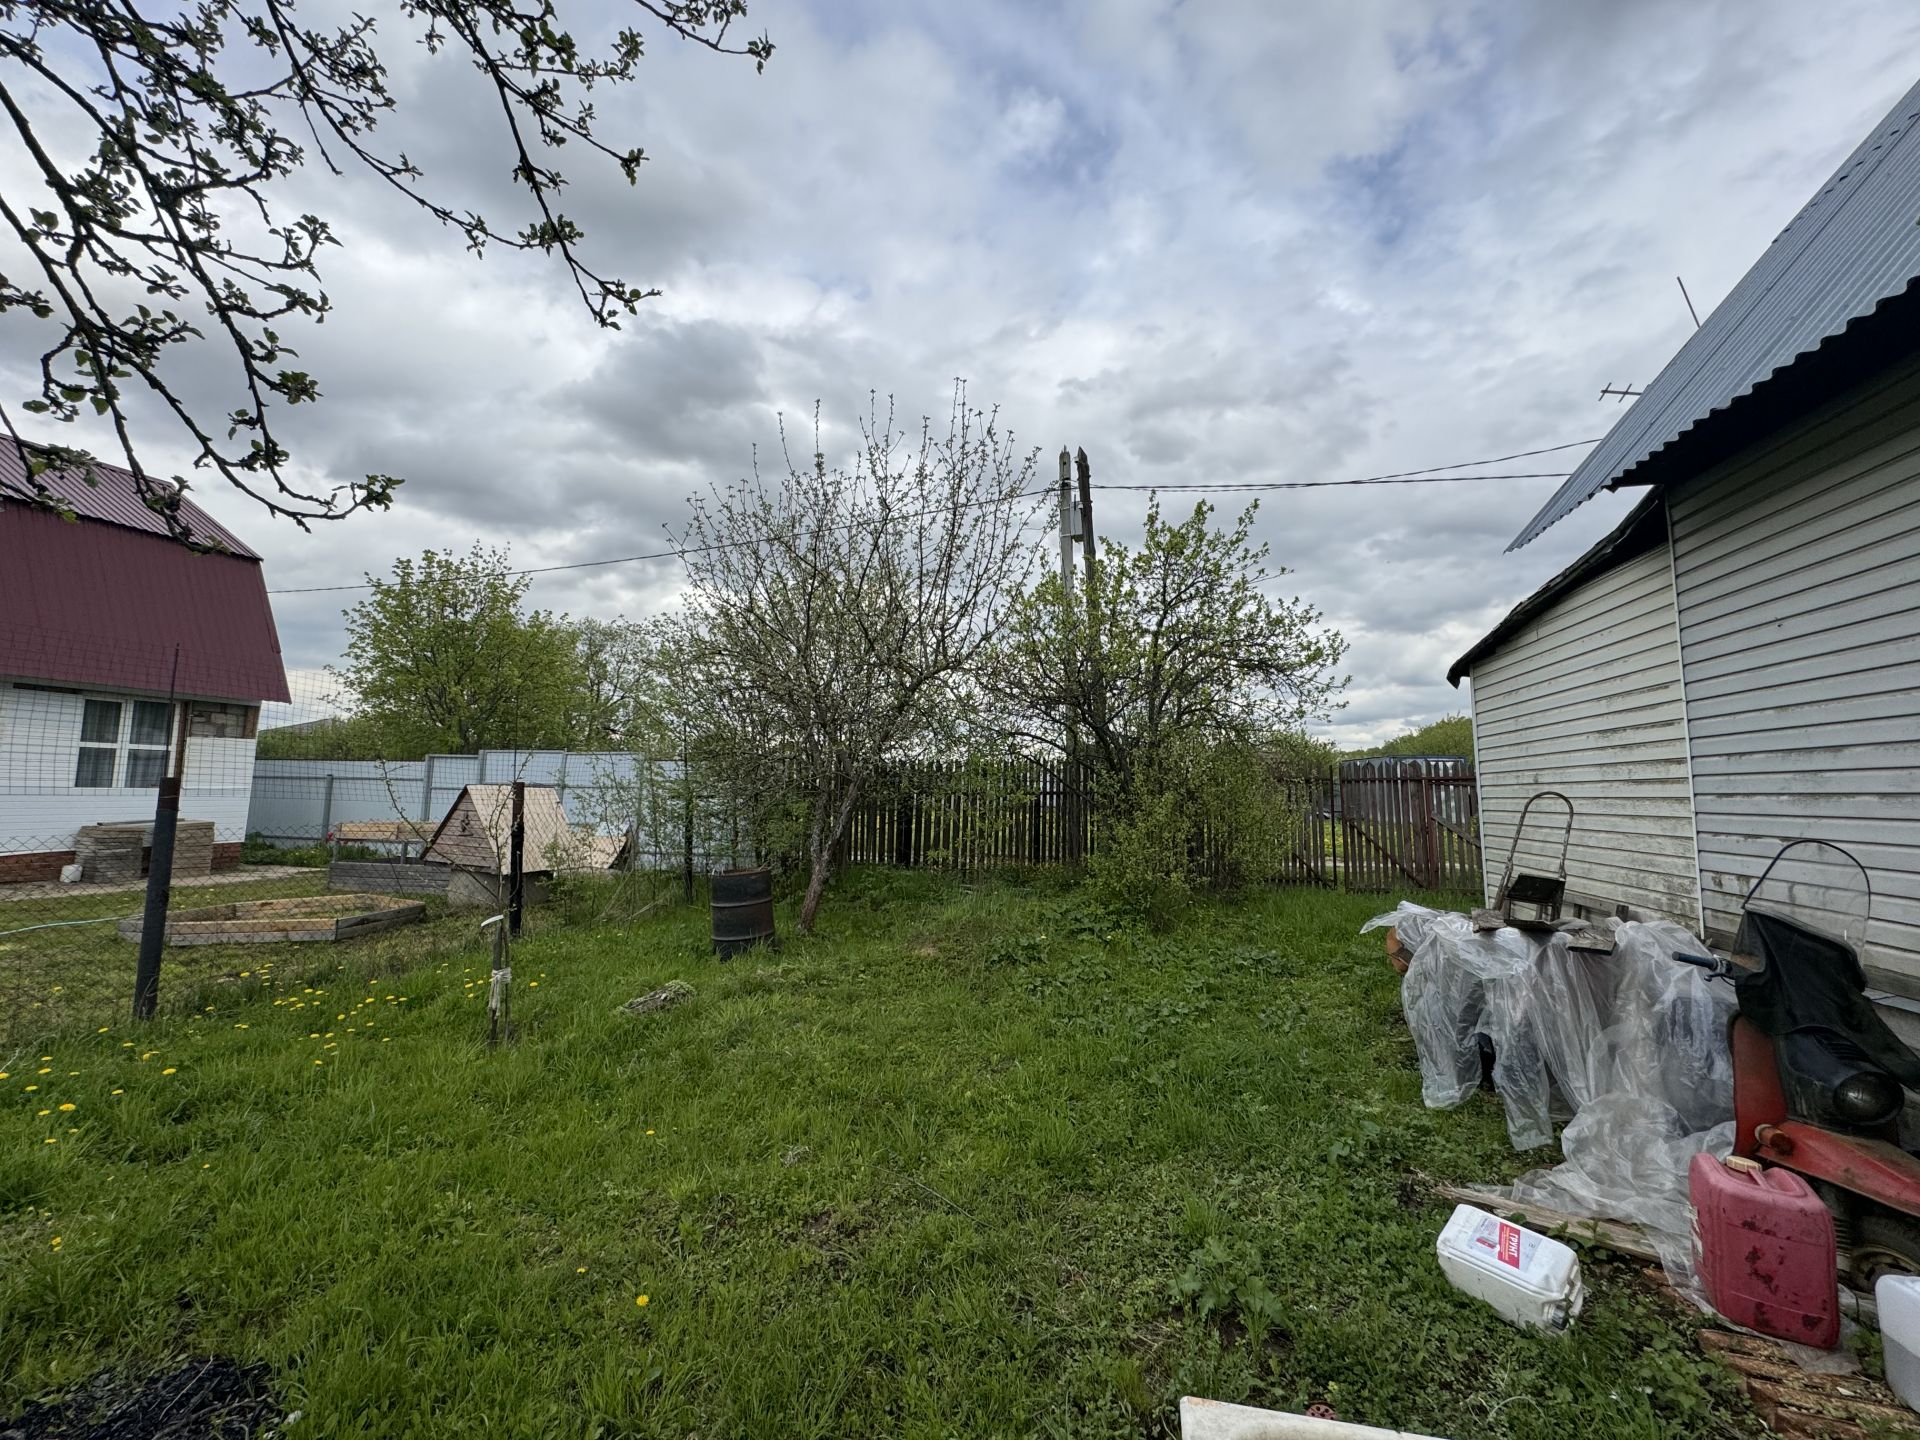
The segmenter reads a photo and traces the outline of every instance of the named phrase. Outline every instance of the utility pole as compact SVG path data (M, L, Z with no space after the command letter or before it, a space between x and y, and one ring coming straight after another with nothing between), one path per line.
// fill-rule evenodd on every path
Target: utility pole
M1080 527L1074 499L1070 451L1063 445L1058 458L1058 498L1060 561L1060 577L1066 602L1071 605L1074 590L1073 579L1074 546L1079 537Z
M1089 614L1090 619L1094 617L1097 603L1095 568L1096 556L1089 460L1083 447L1075 453L1080 507L1080 520Z

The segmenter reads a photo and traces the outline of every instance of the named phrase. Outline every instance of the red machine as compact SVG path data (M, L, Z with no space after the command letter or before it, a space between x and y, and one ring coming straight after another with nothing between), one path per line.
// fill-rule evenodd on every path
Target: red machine
M1796 841L1781 849L1746 897L1731 957L1677 956L1734 982L1739 1007L1730 1034L1735 1088L1735 1155L1800 1174L1830 1213L1853 1285L1869 1291L1883 1273L1920 1274L1920 1159L1899 1145L1899 1123L1908 1088L1920 1088L1920 1058L1892 1033L1865 995L1866 981L1856 948L1872 904L1870 878L1856 857L1830 842ZM1857 874L1865 893L1865 909L1853 914L1837 878ZM1801 849L1794 868L1775 877L1781 859Z
M1808 1182L1785 1168L1769 1168L1737 1156L1724 1163L1704 1153L1694 1156L1689 1171L1696 1267L1709 1301L1720 1314L1754 1331L1825 1349L1839 1344L1840 1325L1834 1220Z

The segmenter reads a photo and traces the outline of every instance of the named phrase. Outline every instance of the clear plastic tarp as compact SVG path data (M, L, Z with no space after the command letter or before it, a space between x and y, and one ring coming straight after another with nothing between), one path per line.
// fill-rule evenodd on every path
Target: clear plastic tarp
M1525 1174L1507 1191L1513 1198L1588 1217L1624 1220L1645 1226L1677 1284L1693 1293L1687 1191L1687 1163L1701 1149L1725 1156L1733 1140L1732 1077L1727 1033L1735 1002L1731 986L1672 958L1677 953L1701 953L1706 947L1682 928L1665 922L1607 922L1616 943L1610 956L1573 951L1566 932L1477 931L1467 916L1404 903L1363 928L1395 927L1412 958L1403 983L1403 1007L1418 1050L1425 1104L1436 1109L1458 1106L1479 1088L1486 1047L1512 1145L1523 1152L1552 1144L1555 1114L1572 1114L1561 1136L1562 1163Z

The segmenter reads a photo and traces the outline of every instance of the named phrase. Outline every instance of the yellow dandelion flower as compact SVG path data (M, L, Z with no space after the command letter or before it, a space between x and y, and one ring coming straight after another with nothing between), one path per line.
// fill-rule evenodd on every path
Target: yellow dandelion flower
M124 1095L124 1089L115 1089L110 1093L115 1096Z
M210 1168L210 1162L203 1162L201 1169L206 1169Z
M51 1074L51 1067L42 1066L37 1072L38 1074L42 1075Z
M38 1058L43 1062L51 1061L53 1057L50 1055L44 1055Z
M647 1129L644 1133L648 1136L652 1136L655 1135L655 1130L651 1129Z
M8 1072L4 1071L0 1071L0 1080L8 1079Z
M576 1272L578 1274L583 1274L587 1273L587 1267L583 1266L578 1266Z
M164 1075L171 1075L177 1073L177 1067L165 1067L161 1073Z
M312 1063L316 1066L323 1065L324 1061L317 1057Z
M52 1247L59 1248L63 1242L62 1237L55 1236L50 1238Z
M40 1087L36 1084L30 1084L24 1087L24 1092L30 1092L37 1091Z
M72 1112L77 1108L76 1104L72 1102L63 1102L57 1108L62 1112Z
M57 1144L58 1142L56 1137L46 1137L43 1143L49 1145Z
M649 1303L649 1296L643 1293L637 1296L636 1303L638 1307L646 1307Z
M50 1109L44 1109L44 1108L36 1112L36 1118L41 1118L49 1116L52 1112Z
M106 1026L103 1026L98 1029L97 1033L104 1034L109 1032L110 1027Z

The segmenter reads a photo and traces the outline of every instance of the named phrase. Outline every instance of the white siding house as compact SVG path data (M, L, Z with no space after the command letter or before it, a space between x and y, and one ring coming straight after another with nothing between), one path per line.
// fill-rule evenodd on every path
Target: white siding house
M194 546L183 544L124 469L94 464L88 477L63 469L44 469L34 481L51 489L53 504L33 502L17 446L0 443L0 883L55 880L80 848L78 832L89 825L152 820L161 779L181 765L181 819L213 822L212 865L238 865L250 796L260 702L289 698L278 642L258 556L196 507L181 499L172 516L190 529Z
M1709 930L1730 932L1751 879L1786 838L1838 841L1867 865L1875 887L1867 957L1882 983L1907 989L1920 982L1920 367L1908 364L1838 400L1771 441L1670 490L1669 500L1693 767L1701 882Z
M1574 809L1568 845L1569 900L1587 912L1605 915L1624 905L1636 917L1669 918L1691 926L1699 918L1693 824L1672 574L1658 509L1635 515L1615 536L1620 550L1605 552L1613 565L1532 607L1494 647L1470 659L1485 884L1490 901L1514 840L1514 828L1529 797L1547 789L1565 794ZM1560 864L1565 808L1545 800L1534 805L1517 851L1518 869L1553 874Z
M1520 547L1603 489L1643 485L1649 492L1630 520L1525 602L1453 666L1449 679L1471 675L1489 869L1497 872L1504 818L1531 787L1591 796L1594 821L1575 843L1569 889L1587 901L1666 913L1727 944L1745 894L1783 845L1801 839L1839 843L1864 865L1874 892L1862 962L1909 1035L1920 1030L1920 831L1920 224L1920 85L1914 87L1809 202L1514 541Z

